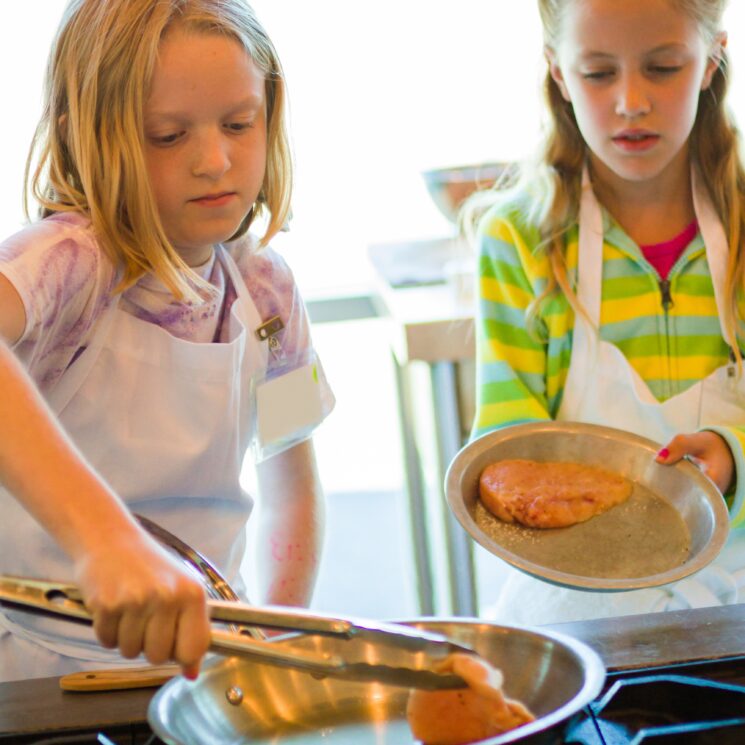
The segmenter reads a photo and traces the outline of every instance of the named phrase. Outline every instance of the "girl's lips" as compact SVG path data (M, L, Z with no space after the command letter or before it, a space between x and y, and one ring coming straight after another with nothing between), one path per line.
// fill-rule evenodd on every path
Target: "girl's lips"
M653 147L660 139L659 135L652 133L629 133L619 135L612 138L615 145L621 149L628 152L636 152L645 151Z
M223 206L229 203L237 194L231 192L229 193L224 193L211 196L205 196L191 200L192 202L201 206L212 207L216 207Z

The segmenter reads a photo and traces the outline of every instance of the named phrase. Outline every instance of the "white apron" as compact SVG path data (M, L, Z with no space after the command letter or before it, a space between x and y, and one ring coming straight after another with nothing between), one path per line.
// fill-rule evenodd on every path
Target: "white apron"
M579 221L578 298L589 319L577 314L574 327L571 360L558 420L592 423L631 431L665 445L677 433L691 433L707 426L745 424L745 380L732 376L728 365L716 370L705 379L660 404L617 346L599 339L601 296L603 232L602 213L585 172ZM745 530L732 531L724 549L713 563L692 577L664 587L622 592L605 593L570 590L541 581L511 568L496 605L486 613L503 623L541 624L696 607L704 607L738 602L738 591L745 581ZM723 292L728 249L725 233L705 190L694 171L692 175L695 211L705 244L720 320L724 303Z
M245 526L252 507L251 497L240 489L239 476L249 437L251 377L265 374L268 348L252 332L263 323L236 265L223 246L214 249L238 294L229 317L229 341L225 343L195 343L176 338L161 328L122 311L112 303L90 345L70 367L48 399L53 410L84 455L133 511L149 517L208 557L232 585L241 587L238 577L245 546ZM134 664L95 644L92 632L69 623L3 611L0 615L0 630L13 632L0 638L0 680L58 674L69 671L103 664ZM0 535L3 573L59 580L71 580L71 563L47 534L7 493ZM29 664L31 668L18 672L19 649Z

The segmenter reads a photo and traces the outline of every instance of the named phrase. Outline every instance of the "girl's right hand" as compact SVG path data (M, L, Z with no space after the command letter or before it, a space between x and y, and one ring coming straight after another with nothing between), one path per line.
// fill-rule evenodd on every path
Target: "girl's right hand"
M197 677L201 660L210 644L210 627L204 587L147 535L143 535L139 545L113 545L109 543L94 555L89 553L79 558L75 564L76 581L81 589L86 606L93 616L93 628L100 643L107 648L118 648L124 658L134 658L142 652L151 664L161 664L171 659L181 665L183 674L192 680Z

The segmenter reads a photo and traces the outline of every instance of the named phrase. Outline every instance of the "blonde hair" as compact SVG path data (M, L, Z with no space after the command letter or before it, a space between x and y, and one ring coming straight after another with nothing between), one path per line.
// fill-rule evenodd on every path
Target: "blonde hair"
M565 234L578 220L582 171L587 155L587 147L578 128L571 103L565 100L548 70L543 84L549 117L543 141L535 162L523 166L517 189L531 188L531 213L527 217L538 226L542 240L541 247L548 259L549 275L545 290L533 303L528 311L531 327L536 329L537 312L545 301L559 292L563 293L576 312L583 312L571 287L565 260ZM738 134L725 106L725 99L728 83L726 75L727 57L722 48L720 62L707 89L700 95L697 116L690 136L691 154L698 166L715 208L727 231L730 248L726 293L728 302L723 323L732 339L736 338L737 294L743 284L745 269L740 250L741 236L745 235L745 174L740 160ZM673 5L696 21L705 41L712 43L719 31L726 0L669 0ZM556 49L560 41L564 12L572 0L538 0L546 47ZM479 213L483 212L484 198L481 197Z
M161 39L174 23L187 31L222 34L239 42L265 77L267 128L267 165L257 201L230 241L245 233L258 216L266 217L266 228L259 244L264 246L288 221L292 183L292 163L286 127L286 93L282 67L273 45L252 9L242 0L71 0L65 11L48 62L43 113L33 139L26 169L26 212L30 193L39 203L41 216L67 211L79 211L88 215L104 251L121 271L119 291L129 287L150 270L179 297L194 297L194 288L205 284L189 269L165 236L148 180L143 147L143 110Z

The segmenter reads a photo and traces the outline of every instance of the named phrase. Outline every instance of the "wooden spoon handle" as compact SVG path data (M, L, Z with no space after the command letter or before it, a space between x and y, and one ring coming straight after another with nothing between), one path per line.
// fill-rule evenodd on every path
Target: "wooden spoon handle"
M154 687L161 685L180 673L180 668L176 665L164 665L162 666L147 666L135 668L126 668L83 671L62 676L59 681L60 688L67 691L89 692Z

